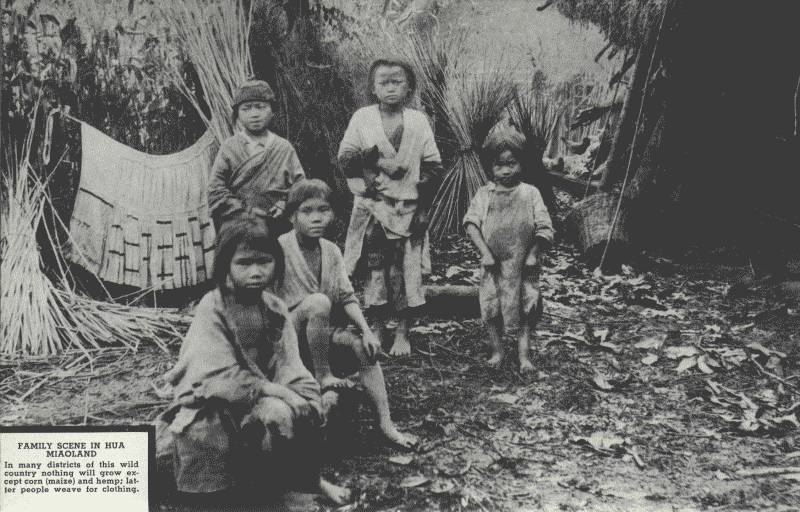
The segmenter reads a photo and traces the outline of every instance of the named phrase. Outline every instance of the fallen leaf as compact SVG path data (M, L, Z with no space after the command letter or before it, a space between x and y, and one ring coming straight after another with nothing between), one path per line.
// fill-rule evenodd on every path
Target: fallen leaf
M705 374L713 374L714 370L710 368L706 361L705 355L702 355L697 358L697 366L699 370Z
M493 400L498 401L511 405L512 405L518 401L519 397L515 395L507 393L500 393L502 394L494 395L490 398Z
M634 344L634 347L640 349L656 349L660 348L663 344L667 337L666 333L649 336Z
M595 374L591 380L591 383L596 387L601 390L608 391L614 390L616 388L610 384L605 376L601 374Z
M753 351L764 355L768 357L773 355L777 356L781 358L785 358L786 354L782 352L775 350L771 350L758 343L754 342L746 345L746 349L747 348Z
M427 484L430 480L426 477L422 475L413 475L403 479L400 483L399 486L403 488L411 488L416 487Z
M622 348L619 346L613 343L609 342L601 342L597 344L599 345L598 346L605 348L611 351L616 354L618 354L622 352Z
M651 365L658 361L658 356L654 354L649 354L643 358L642 357L641 362L646 365Z
M616 435L605 432L596 432L587 437L578 437L574 439L575 442L581 444L587 444L592 448L598 451L606 453L624 445L624 439Z
M642 458L640 456L635 446L630 446L626 448L626 452L631 456L636 464L640 469L645 469L646 465Z
M430 491L435 494L443 494L452 491L455 487L454 483L449 480L435 480L430 487Z
M413 460L413 456L405 455L397 455L399 456L394 456L387 459L392 463L398 465L406 465L410 464Z
M677 373L682 373L692 368L697 365L697 358L693 357L689 357L681 360L680 364L676 368Z
M664 354L671 359L675 359L691 357L697 355L699 352L695 347L691 346L672 346L674 347L669 347L664 350Z
M451 278L458 274L459 274L465 271L464 269L456 265L448 267L448 268L445 273L446 278Z
M592 334L595 339L600 342L604 342L607 338L610 332L610 328L604 327L606 328L598 328L593 330Z

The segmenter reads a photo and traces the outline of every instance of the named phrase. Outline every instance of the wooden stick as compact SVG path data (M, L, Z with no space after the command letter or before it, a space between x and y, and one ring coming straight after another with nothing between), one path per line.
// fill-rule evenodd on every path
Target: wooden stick
M791 466L787 467L768 467L752 469L745 469L737 470L736 473L738 476L747 477L768 476L787 474L800 473L800 466Z

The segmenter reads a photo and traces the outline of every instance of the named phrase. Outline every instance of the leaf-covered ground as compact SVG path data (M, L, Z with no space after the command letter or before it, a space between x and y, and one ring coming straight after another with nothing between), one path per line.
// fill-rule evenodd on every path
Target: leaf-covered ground
M533 359L537 375L521 377L511 356L498 371L486 367L485 332L469 299L421 320L411 333L417 352L411 357L384 365L394 416L401 426L424 440L417 453L403 454L381 443L368 411L355 393L350 418L333 431L326 472L332 479L356 488L358 501L346 510L725 510L751 509L796 510L800 507L800 379L797 305L783 303L765 292L732 299L728 283L740 271L732 267L688 265L647 257L617 276L599 276L577 259L571 247L560 244L545 263L543 275L546 313L538 328ZM8 362L0 368L1 424L117 424L150 422L164 407L161 376L175 360L178 344L173 343L169 355L151 347L132 353L117 349L38 361ZM436 250L434 282L465 285L474 280L475 256L467 241L455 237ZM330 509L306 496L295 496L281 507ZM165 498L163 509L181 509L174 496Z

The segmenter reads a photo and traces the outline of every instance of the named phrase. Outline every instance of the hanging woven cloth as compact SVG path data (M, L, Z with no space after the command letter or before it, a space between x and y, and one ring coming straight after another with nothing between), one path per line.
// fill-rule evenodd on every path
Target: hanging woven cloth
M70 224L70 232L73 244L69 256L72 261L88 269L105 281L144 288L167 289L193 286L211 278L215 231L208 212L207 189L211 166L216 152L216 141L208 130L192 147L171 155L148 155L117 142L85 123L81 123L82 155L80 183Z

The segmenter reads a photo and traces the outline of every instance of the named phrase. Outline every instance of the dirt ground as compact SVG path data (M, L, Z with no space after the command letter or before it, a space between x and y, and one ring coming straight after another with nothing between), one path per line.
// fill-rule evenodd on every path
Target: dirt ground
M575 256L572 246L559 244L544 264L543 280L547 311L538 329L533 359L538 375L520 377L511 356L499 371L486 366L485 330L474 317L474 303L421 319L412 331L416 354L384 365L394 417L400 426L424 440L417 453L403 454L381 444L364 403L354 396L357 408L351 421L334 431L326 472L328 476L357 490L358 502L347 510L797 510L800 505L800 430L797 423L800 400L798 329L800 312L764 291L742 297L731 296L729 282L743 270L734 266L691 266L662 258L644 257L617 276L598 276ZM2 396L0 424L100 425L151 422L166 404L161 376L174 363L179 345L176 340L167 354L149 345L134 353L112 348L86 355L68 354L56 359L5 363L0 369ZM436 248L434 282L467 285L475 279L475 254L464 239L455 237ZM295 503L299 509L332 509L305 496ZM166 497L161 509L176 510L176 497ZM767 476L749 476L748 469L772 468Z

